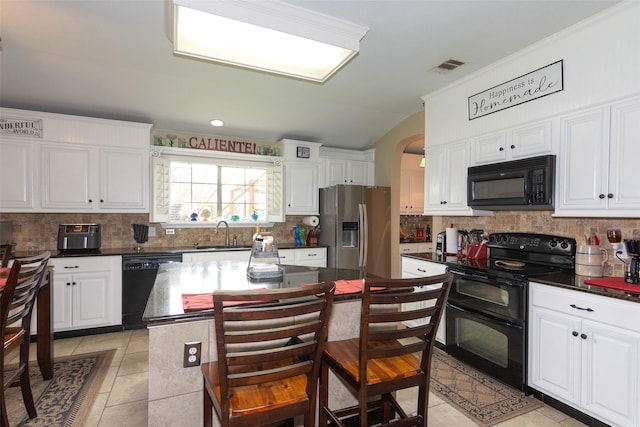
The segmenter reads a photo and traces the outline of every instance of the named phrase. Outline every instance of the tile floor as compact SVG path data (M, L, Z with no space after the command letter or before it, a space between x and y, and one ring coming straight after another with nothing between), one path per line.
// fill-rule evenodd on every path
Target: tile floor
M140 427L147 426L148 370L148 335L146 330L137 330L56 340L54 340L54 356L86 353L108 349L117 349L116 353L85 427ZM585 425L547 405L537 410L496 425L502 427L576 427ZM430 426L473 427L475 423L432 393L430 397L430 406L428 416ZM398 400L415 406L415 390L410 389L398 394ZM413 406L406 406L409 410ZM35 349L30 354L35 354Z

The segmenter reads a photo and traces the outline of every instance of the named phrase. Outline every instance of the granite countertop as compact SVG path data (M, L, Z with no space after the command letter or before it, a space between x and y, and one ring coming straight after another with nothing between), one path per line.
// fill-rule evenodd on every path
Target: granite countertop
M45 249L51 252L52 258L82 257L91 256L114 256L149 255L172 254L190 252L207 252L207 249L196 249L192 246L187 246L183 247L145 247L139 252L132 247L122 248L102 248L96 251L92 251L88 252L82 251L66 253L61 252L56 249ZM325 246L297 246L293 243L286 243L282 244L278 244L278 249L307 249L320 248ZM239 245L239 247L229 247L228 250L250 250L251 246L247 245ZM20 257L25 257L30 255L25 251L17 251L13 256ZM204 244L201 246L209 246ZM216 251L221 251L221 248Z
M295 286L307 283L316 283L326 281L349 280L360 279L367 275L365 271L357 270L281 265L283 272L282 279L249 280L246 275L247 263L240 261L210 261L206 262L161 264L143 316L143 321L150 325L209 318L213 315L213 309L189 312L185 312L182 302L182 294L191 294L210 293L216 290L223 289L227 290L254 289ZM358 294L336 295L335 301L355 299L359 298Z
M634 294L620 290L606 288L599 286L585 284L584 281L589 279L589 277L577 275L570 273L557 273L548 275L534 276L530 276L528 281L570 289L578 291L620 299L640 303L640 285L638 285L638 294ZM461 260L454 256L445 256L434 253L414 253L412 254L402 254L402 256L423 260L445 264L458 263L471 263L486 264L487 260Z

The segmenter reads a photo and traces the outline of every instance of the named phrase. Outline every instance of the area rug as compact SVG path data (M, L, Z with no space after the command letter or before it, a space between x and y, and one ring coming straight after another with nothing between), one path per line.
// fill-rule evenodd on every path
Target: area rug
M520 391L488 376L449 356L441 350L435 348L432 360L430 390L448 403L452 405L480 426L488 427L518 416L543 406L541 402L530 396L526 396Z
M58 358L54 359L54 374L51 380L44 381L36 362L30 363L30 379L38 417L33 419L28 418L26 410L19 387L12 387L7 392L6 399L9 417L10 425L15 426L78 427L85 425L85 421L99 392L112 360L115 350L82 354Z

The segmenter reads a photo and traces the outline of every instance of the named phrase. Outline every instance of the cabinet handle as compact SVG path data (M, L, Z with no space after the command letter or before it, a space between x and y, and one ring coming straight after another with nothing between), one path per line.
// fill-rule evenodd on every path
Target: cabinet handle
M580 335L581 338L586 340L587 339L587 335L583 333Z
M515 149L517 147L515 145L511 145L510 147L511 149Z
M504 151L504 147L499 147L499 151Z
M426 273L426 270L418 268L416 268L417 270L418 271L422 273Z
M307 254L308 257L314 257L318 255L315 253L310 253L312 254Z
M589 312L593 312L594 310L590 308L586 308L580 307L574 304L572 304L569 306L575 309L582 310Z
M73 280L72 285L75 286L76 284L75 280L74 282Z
M580 334L576 331L573 331L572 334L575 338L576 337Z
M615 196L611 193L609 193L607 196L607 198L611 199Z
M92 203L92 199L89 199L88 202L91 203Z
M102 199L100 199L100 203L104 203L104 200Z
M69 282L67 282L66 285L69 286L72 284Z
M66 266L63 268L68 269L76 269L80 267L76 265L74 266Z
M605 195L604 194L600 194L598 197L601 199L604 199L605 197Z

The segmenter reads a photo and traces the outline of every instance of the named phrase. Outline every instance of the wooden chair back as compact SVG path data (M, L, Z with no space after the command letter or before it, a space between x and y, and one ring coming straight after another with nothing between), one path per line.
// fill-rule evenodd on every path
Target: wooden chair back
M10 259L13 246L10 244L4 244L0 245L0 257L1 255L0 266L1 268L5 268L8 267L8 266Z
M214 313L218 360L217 365L218 389L212 388L215 404L223 426L258 426L291 419L298 415L305 415L305 425L312 426L315 422L317 384L323 347L327 337L328 318L331 311L335 286L332 281L313 285L269 290L213 293ZM205 377L205 386L211 386Z
M370 383L374 380L367 373L367 369L378 360L394 357L417 354L420 360L420 369L429 374L431 354L437 330L451 285L452 277L451 273L446 274L412 279L374 280L365 280L363 294L359 351L360 363L360 378L368 378ZM385 292L371 290L385 288Z
M14 261L0 300L2 332L4 336L6 328L19 322L23 328L30 332L31 314L36 295L42 282L50 256L48 251L38 255L22 258L18 258Z
M0 332L3 337L3 347L0 351L0 374L3 379L3 386L0 390L0 425L9 426L5 398L5 390L16 382L20 384L23 398L29 417L34 419L37 415L29 381L29 351L31 316L33 305L43 280L51 252L45 252L39 255L14 260L0 298ZM12 370L9 374L5 374L5 368L6 356L16 348L20 348L20 353L18 367Z
M393 419L393 409L400 419L389 424L397 427L426 426L431 358L436 334L453 278L451 273L413 279L365 279L363 288L359 337L326 343L321 373L321 403L320 426L327 426L329 421L334 425L341 426L355 424L354 417L358 417L357 426L366 427L370 419L381 420L384 427ZM329 409L329 368L358 395L358 405L337 409ZM418 386L417 410L415 415L409 416L396 400L393 391Z

